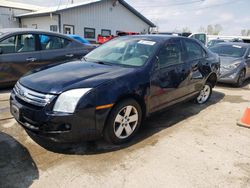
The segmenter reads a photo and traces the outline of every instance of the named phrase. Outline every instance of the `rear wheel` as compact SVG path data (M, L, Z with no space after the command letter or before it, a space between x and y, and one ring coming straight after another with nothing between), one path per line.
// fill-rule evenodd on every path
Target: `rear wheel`
M203 104L207 102L211 96L212 92L212 87L211 83L207 82L204 86L202 90L200 91L199 95L196 99L196 102L199 104Z
M104 137L109 143L116 144L121 144L130 141L135 134L139 128L141 123L142 117L142 111L140 106L136 101L132 99L128 99L121 102L114 107L111 112L108 118L105 129L104 130Z
M244 69L240 72L236 85L236 87L241 87L243 84L245 80L245 70Z

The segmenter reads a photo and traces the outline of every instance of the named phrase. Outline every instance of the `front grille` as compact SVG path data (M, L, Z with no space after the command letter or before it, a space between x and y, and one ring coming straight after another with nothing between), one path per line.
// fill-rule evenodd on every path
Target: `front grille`
M47 94L40 93L29 89L23 86L22 86L18 81L13 90L16 96L20 99L28 103L36 106L43 107L50 103L56 96L55 95Z

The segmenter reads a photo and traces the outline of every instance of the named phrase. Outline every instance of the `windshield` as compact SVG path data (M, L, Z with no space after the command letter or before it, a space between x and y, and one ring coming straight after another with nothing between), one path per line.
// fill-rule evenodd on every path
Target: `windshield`
M236 58L243 57L246 51L246 48L238 45L218 45L212 48L210 48L211 51L218 54L218 55L223 56L235 57Z
M106 63L118 65L133 66L137 67L142 66L146 63L148 59L152 56L156 48L157 44L157 42L146 39L140 38L130 38L124 37L126 38L121 38L113 39L113 40L104 44L91 52L87 55L85 57L86 60L91 61L102 63Z

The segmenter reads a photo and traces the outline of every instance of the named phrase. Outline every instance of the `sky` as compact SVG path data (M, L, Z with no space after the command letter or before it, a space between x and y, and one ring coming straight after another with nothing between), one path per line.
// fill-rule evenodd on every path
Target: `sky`
M211 25L220 24L223 29L220 34L223 35L240 35L242 29L250 29L250 13L249 9L250 5L250 0L125 0L132 6L145 16L159 27L159 31L164 32L181 31L187 27L192 32L198 32L201 26L206 28L209 24ZM29 4L41 5L46 6L58 6L58 4L66 4L73 0L69 0L29 0ZM11 0L13 1L27 3L27 0ZM87 1L85 0L74 0L72 1L77 2L82 1Z

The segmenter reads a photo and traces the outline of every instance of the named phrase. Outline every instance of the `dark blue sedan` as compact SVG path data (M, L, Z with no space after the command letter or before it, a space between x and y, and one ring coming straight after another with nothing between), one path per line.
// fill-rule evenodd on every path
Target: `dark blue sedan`
M220 65L218 55L213 54L197 41L193 39L172 36L148 35L142 36L129 36L117 38L97 48L90 53L81 61L75 61L59 65L21 78L16 85L11 95L10 101L12 114L28 133L33 136L58 142L78 142L82 140L92 140L102 136L108 141L114 144L121 144L130 140L137 132L143 119L155 112L185 100L196 99L197 103L202 104L208 101L212 93L212 89L216 83Z

